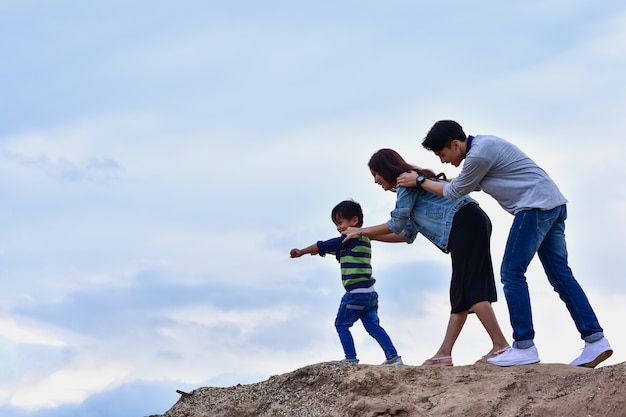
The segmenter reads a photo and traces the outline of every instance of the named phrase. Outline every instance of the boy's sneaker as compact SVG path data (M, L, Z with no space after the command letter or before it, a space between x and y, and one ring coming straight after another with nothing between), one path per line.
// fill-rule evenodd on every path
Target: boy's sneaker
M349 363L354 365L358 365L359 361L358 359L349 359L345 358L347 359L337 360L333 362L344 363Z
M399 365L403 364L403 360L402 362L401 356L395 356L393 357L388 359L384 361L381 365Z
M541 362L536 348L534 345L531 347L526 349L510 348L498 356L487 359L487 362L491 364L504 367L509 366L526 365Z
M597 341L590 343L586 341L583 351L580 356L570 363L570 365L592 368L596 367L600 363L608 358L612 355L613 351L607 339L604 337Z

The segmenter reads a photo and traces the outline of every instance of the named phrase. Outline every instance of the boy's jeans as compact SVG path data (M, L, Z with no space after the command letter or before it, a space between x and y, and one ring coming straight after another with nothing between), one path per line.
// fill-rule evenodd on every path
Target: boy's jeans
M346 292L342 298L335 322L335 326L345 353L346 359L356 359L357 357L353 338L349 329L356 321L360 319L365 329L379 344L383 350L387 360L397 355L397 352L385 330L379 325L378 308L378 296L377 292L363 293L352 293Z
M603 331L584 292L574 277L568 265L568 257L564 232L567 213L565 204L550 210L524 210L516 214L509 234L501 269L501 278L510 316L510 320L513 330L514 348L527 348L533 346L534 332L529 294L525 273L533 257L537 253L550 283L565 303L582 338L588 342L593 342L603 337Z

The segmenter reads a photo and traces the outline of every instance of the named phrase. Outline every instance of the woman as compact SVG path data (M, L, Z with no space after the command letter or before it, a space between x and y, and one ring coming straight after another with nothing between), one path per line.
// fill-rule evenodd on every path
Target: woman
M396 187L396 181L399 175L405 172L416 171L418 176L436 180L434 173L408 164L397 152L391 149L381 149L372 156L368 164L375 181L386 191L397 191L396 207L391 213L391 219L383 224L361 228L350 228L344 232L348 239L364 235L374 240L393 242L405 241L409 243L420 233L444 252L451 254L452 274L450 289L451 313L443 342L434 356L425 361L422 365L442 365L453 366L452 349L470 312L475 312L492 341L492 349L477 362L483 362L504 352L509 346L500 328L491 305L497 297L490 251L491 222L489 218L473 199L467 196L453 201L425 191L420 187Z

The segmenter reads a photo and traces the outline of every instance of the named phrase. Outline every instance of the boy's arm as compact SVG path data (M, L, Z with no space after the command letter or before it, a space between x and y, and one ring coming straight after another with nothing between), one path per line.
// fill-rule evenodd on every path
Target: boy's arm
M336 253L340 250L343 245L342 241L344 237L344 235L324 241L319 241L303 249L299 249L295 248L290 251L291 258L299 257L305 254L317 255L324 256L327 254L332 254Z
M307 248L299 249L295 248L290 251L290 257L292 258L296 258L300 257L305 254L316 255L319 253L317 243L316 243L305 247Z

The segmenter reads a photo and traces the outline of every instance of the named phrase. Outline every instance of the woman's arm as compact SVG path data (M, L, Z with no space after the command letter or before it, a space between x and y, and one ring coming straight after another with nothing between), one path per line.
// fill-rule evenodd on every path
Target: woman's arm
M397 234L393 233L388 233L390 234L380 235L375 237L370 237L371 240L382 241L380 242L399 243L407 243L407 242L406 238L402 235Z
M367 227L361 228L351 227L342 232L342 233L346 235L344 242L348 240L353 238L357 238L361 235L364 235L368 237L373 240L376 240L388 242L405 241L402 236L394 234L385 223L374 226ZM398 237L403 240L385 240L392 237L388 235L400 236Z

